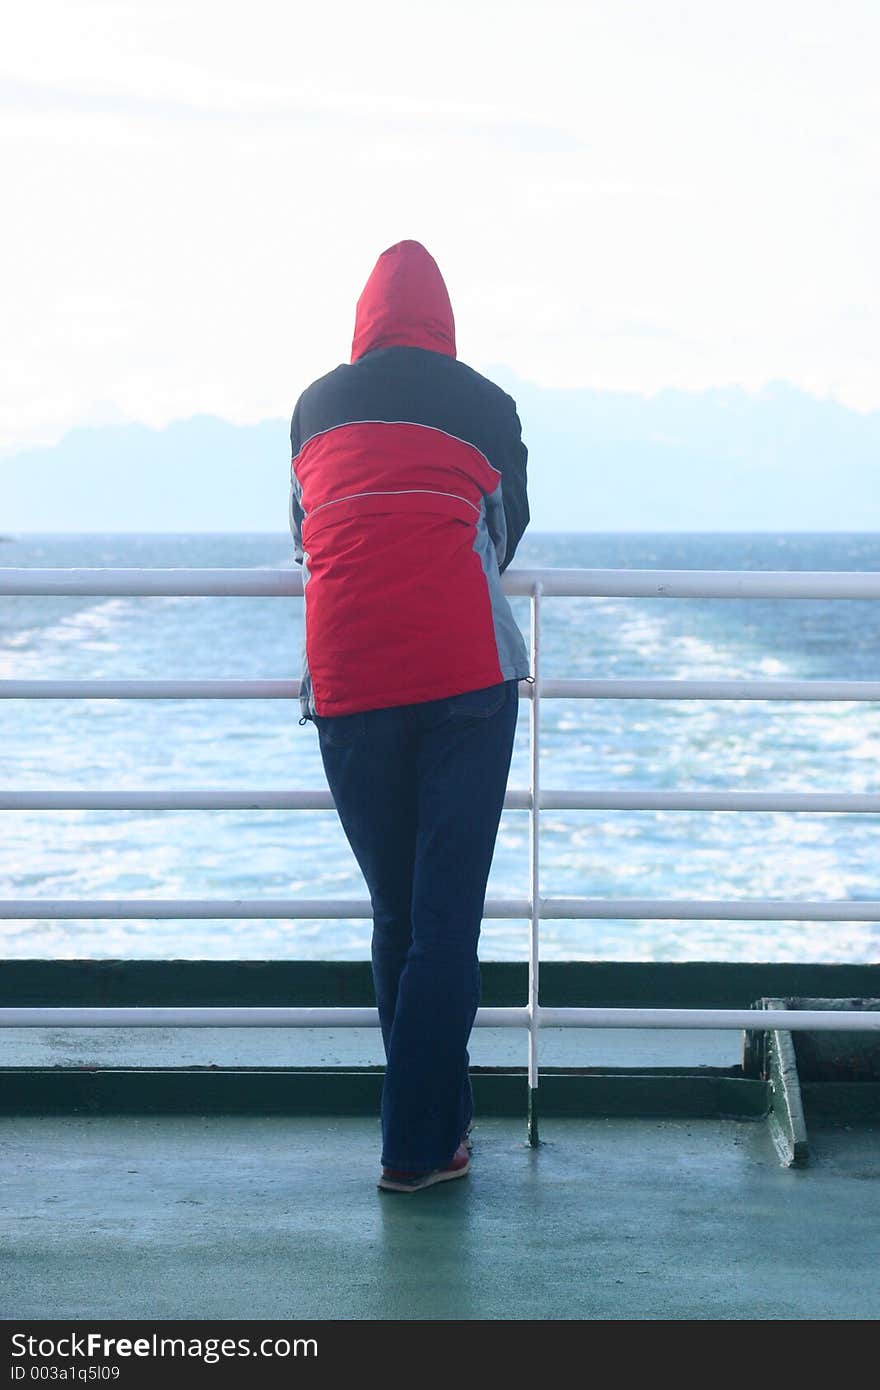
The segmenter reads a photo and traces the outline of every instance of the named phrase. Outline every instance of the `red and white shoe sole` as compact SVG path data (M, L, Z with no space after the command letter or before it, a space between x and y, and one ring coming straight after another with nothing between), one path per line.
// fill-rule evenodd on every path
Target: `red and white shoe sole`
M383 1190L408 1193L422 1190L433 1185L463 1177L468 1173L470 1165L469 1160L468 1163L455 1168L437 1170L426 1175L413 1184L396 1180L383 1174L378 1181L378 1187Z

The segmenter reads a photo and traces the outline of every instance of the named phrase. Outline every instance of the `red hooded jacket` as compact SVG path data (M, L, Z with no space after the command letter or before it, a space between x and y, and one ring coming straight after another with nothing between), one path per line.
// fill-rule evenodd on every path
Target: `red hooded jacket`
M358 301L351 362L313 383L298 400L291 424L290 523L296 559L304 569L305 633L300 699L304 719L438 699L530 674L526 648L499 581L529 520L526 486L526 455L514 401L491 382L457 360L453 311L438 265L419 242L403 241L382 253Z

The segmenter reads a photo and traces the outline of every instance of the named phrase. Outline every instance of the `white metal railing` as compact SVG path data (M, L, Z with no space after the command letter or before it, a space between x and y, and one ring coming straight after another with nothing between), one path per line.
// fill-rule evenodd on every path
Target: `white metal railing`
M880 901L693 900L546 898L540 894L539 833L541 809L673 809L880 813L880 793L684 792L543 789L540 784L540 705L545 698L880 701L880 681L718 680L545 680L540 673L541 599L552 596L693 598L880 599L880 572L522 570L506 571L501 583L506 594L530 596L530 647L534 684L522 682L519 693L530 700L529 788L508 790L504 808L529 810L529 897L487 900L486 918L524 917L530 921L528 1002L524 1007L480 1009L478 1026L527 1027L529 1090L538 1084L538 1035L541 1027L754 1029L759 1017L762 1028L862 1031L880 1029L880 1012L762 1011L735 1009L566 1008L539 1005L540 920L553 918L592 919L880 921ZM0 595L225 596L302 596L302 576L297 570L0 569ZM0 901L0 918L367 918L372 914L367 900L254 899L151 899L63 900L17 899ZM378 1026L375 1008L13 1008L0 1008L0 1026ZM33 791L0 793L0 809L329 809L334 804L328 791L182 789L167 791ZM299 682L264 680L2 680L0 698L107 698L296 699Z

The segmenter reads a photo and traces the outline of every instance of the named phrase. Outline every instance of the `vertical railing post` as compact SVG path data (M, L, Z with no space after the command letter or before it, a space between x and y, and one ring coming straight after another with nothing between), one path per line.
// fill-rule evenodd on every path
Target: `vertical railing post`
M539 1140L538 1094L539 969L539 932L541 907L539 869L540 737L540 604L543 584L537 580L530 599L530 656L533 681L529 721L530 737L530 832L529 877L530 920L528 997L529 1015L528 1069L528 1143L537 1147Z

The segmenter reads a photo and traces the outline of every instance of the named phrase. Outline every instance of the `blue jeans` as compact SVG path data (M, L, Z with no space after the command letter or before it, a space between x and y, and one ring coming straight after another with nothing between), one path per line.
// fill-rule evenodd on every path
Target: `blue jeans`
M372 968L386 1058L382 1100L383 1166L408 1171L423 1171L447 1165L473 1115L467 1045L481 994L477 948L488 880L507 783L518 714L518 680L512 680L447 698L344 715L315 717L323 765L342 825L369 888L373 915Z

